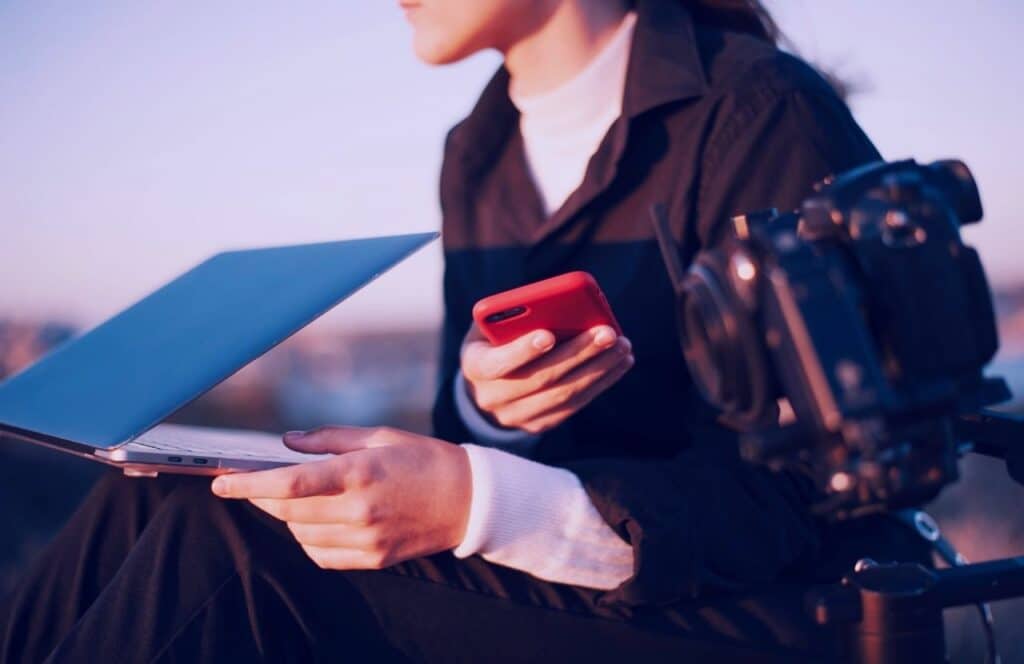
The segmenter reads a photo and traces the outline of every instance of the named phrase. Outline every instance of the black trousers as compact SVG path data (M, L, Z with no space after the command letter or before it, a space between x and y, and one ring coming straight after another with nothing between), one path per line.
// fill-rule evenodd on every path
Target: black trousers
M244 502L219 500L210 493L208 479L166 477L155 480L128 479L113 473L103 478L0 610L0 662L285 662L328 661L607 662L786 661L824 659L826 646L804 616L801 587L775 587L753 595L682 603L668 607L621 609L598 607L593 591L550 583L474 558L459 560L448 554L410 561L383 571L322 571L304 555L285 527Z

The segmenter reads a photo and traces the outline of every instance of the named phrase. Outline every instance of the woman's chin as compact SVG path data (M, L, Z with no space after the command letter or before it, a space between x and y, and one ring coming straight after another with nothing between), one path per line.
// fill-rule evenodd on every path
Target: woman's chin
M413 49L417 58L424 63L430 65L442 65L454 63L467 57L473 53L474 49L456 47L442 40L432 39L426 35L415 34L413 41Z

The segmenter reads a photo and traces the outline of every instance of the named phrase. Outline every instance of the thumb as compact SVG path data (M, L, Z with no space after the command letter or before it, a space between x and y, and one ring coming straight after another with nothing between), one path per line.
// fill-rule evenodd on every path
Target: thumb
M285 445L291 449L302 453L313 454L340 454L385 444L381 439L380 430L368 428L343 426L326 426L307 431L290 431L284 434L283 439Z
M461 368L465 376L472 381L486 381L499 379L537 359L555 347L556 339L553 333L547 330L535 330L501 346L492 346L487 340L468 340L462 349Z

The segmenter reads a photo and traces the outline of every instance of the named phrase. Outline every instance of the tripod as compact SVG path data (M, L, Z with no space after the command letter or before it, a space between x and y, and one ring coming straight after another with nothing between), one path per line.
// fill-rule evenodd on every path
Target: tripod
M808 598L808 609L818 624L838 626L842 630L849 661L870 664L920 663L945 662L945 643L942 612L946 608L1024 596L1024 556L937 570L928 569L916 563L901 563L860 567L837 584L810 591ZM957 440L968 441L967 450L1005 460L1009 476L1024 485L1024 418L984 410L978 413L960 416L953 424Z

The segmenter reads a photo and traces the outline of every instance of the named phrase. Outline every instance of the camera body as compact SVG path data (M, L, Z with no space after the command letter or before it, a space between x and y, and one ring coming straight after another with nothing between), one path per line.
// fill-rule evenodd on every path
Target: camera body
M783 214L769 210L732 218L732 232L714 247L699 253L677 286L679 327L684 353L693 378L707 400L722 410L722 422L744 432L742 451L752 461L804 461L819 480L823 497L816 510L835 519L924 502L957 477L957 450L950 423L956 415L1009 397L1004 383L981 374L999 346L990 291L977 253L961 240L960 226L981 220L982 210L978 191L966 165L955 160L923 165L910 161L872 163L819 183L799 211ZM780 425L778 404L783 397L790 403L796 422Z

